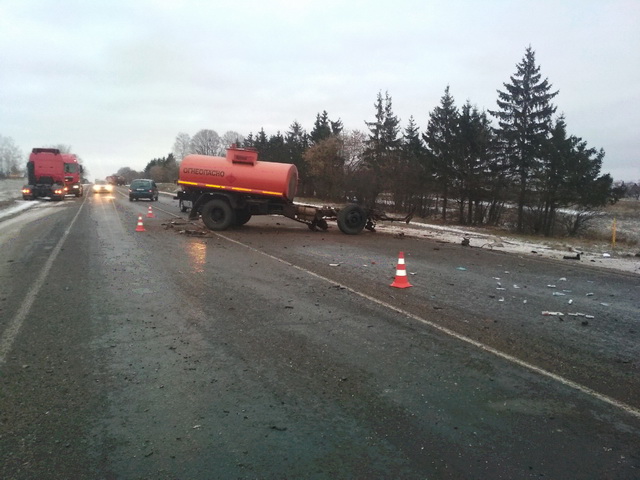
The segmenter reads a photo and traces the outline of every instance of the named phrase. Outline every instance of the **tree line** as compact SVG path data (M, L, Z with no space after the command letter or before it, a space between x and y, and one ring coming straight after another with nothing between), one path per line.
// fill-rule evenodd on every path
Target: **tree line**
M341 120L331 120L327 112L318 113L312 129L308 132L295 120L284 133L267 136L263 129L244 138L235 132L229 132L220 138L213 130L201 130L192 139L185 133L178 134L172 157L177 164L188 152L223 156L225 147L232 143L257 149L261 161L275 161L295 164L300 174L299 196L312 196L331 201L355 200L367 206L381 204L399 211L411 210L423 217L438 215L443 222L452 221L468 225L496 225L511 222L515 231L554 235L561 226L568 234L576 234L593 210L619 198L625 193L620 186L614 186L610 174L600 174L605 151L589 147L582 138L569 134L564 115L557 116L553 99L558 93L541 73L532 48L528 47L515 72L498 92L496 110L481 111L468 100L459 108L447 85L438 105L429 113L427 127L422 133L412 115L403 130L393 110L392 97L379 91L374 106L374 119L365 123L368 131L344 130Z

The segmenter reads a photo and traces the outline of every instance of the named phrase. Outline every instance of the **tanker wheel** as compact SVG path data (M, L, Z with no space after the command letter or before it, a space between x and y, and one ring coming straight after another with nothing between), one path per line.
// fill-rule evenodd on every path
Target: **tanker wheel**
M237 226L241 226L245 224L251 219L252 215L248 209L237 209L235 212L235 225Z
M322 219L318 219L317 226L319 228L323 231L329 230L328 229L329 227L327 222L326 220L321 218Z
M349 205L339 211L337 221L339 228L343 233L353 235L360 233L366 225L367 219L367 215L364 209L357 205Z
M201 213L203 222L210 230L217 231L221 231L226 229L234 222L235 218L234 212L226 201L219 199L213 199L204 205Z

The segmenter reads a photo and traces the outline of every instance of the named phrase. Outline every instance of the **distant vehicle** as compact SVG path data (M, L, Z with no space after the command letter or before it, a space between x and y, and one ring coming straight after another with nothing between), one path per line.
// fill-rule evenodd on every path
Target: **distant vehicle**
M24 200L32 200L41 197L49 197L54 200L64 200L67 190L65 183L65 159L61 154L59 149L49 148L33 148L27 163L27 172L28 184L23 187L22 194Z
M156 184L154 180L148 179L136 179L131 182L129 189L129 201L138 200L142 198L146 198L152 201L158 201L159 192Z
M112 185L108 183L104 180L96 180L92 188L94 193L112 193L113 191L113 185Z
M126 184L126 180L123 176L115 175L111 175L106 177L106 181L110 184L116 186L121 186Z

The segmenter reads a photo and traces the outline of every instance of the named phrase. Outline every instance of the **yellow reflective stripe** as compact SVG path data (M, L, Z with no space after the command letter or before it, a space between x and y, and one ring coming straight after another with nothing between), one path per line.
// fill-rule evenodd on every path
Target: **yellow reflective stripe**
M277 192L258 190L250 189L239 187L224 186L218 185L206 184L194 182L180 181L179 179L178 184L188 185L202 187L219 189L235 191L265 195L276 196L283 196L281 193Z

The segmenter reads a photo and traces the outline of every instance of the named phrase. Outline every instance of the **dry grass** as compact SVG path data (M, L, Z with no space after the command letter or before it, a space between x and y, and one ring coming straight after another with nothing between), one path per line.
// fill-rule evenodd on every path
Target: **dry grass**
M614 223L615 221L616 244L621 247L637 247L640 242L640 202L633 199L624 199L613 205L607 207L602 214L598 216L591 221L587 230L583 236L583 238L595 241L608 241L610 244L613 236Z
M554 237L547 237L514 233L515 219L515 211L508 212L503 217L503 224L498 227L483 226L471 229L488 235L499 236L507 235L511 238L524 242L541 244L554 249L603 252L615 252L622 255L633 256L640 253L640 202L633 199L625 199L613 205L608 206L588 221L585 228L580 235L572 237L561 234ZM418 222L441 226L445 225L439 215L428 218L414 219ZM616 241L614 246L613 241L612 230L614 219L616 226ZM447 222L446 226L466 228L453 222ZM452 210L449 219L457 219L457 211ZM562 226L558 229L562 233Z

